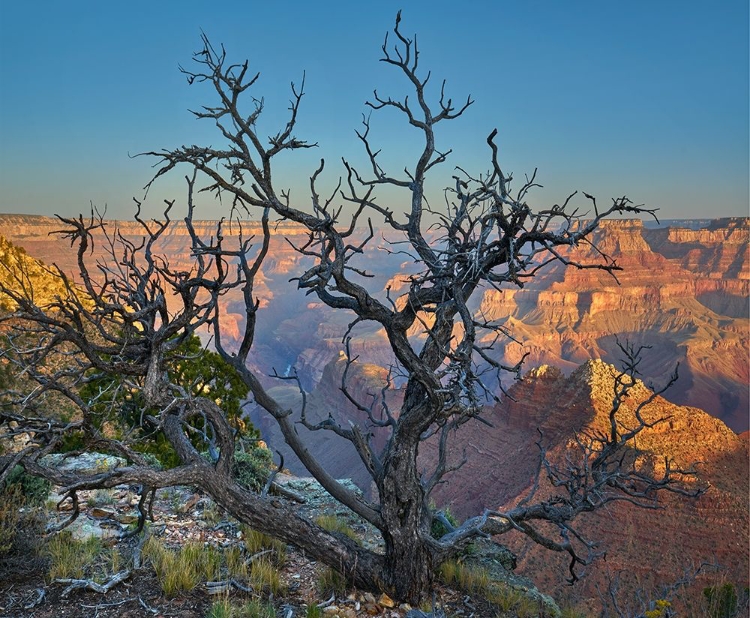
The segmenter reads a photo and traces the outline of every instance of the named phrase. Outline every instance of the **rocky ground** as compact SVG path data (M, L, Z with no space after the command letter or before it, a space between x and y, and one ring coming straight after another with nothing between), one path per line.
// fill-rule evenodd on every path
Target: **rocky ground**
M276 616L327 616L334 617L377 616L421 618L427 615L464 617L517 616L512 605L522 598L516 594L508 602L508 613L503 614L479 595L442 585L437 588L434 601L420 608L398 605L386 596L344 588L333 593L321 591L321 578L326 569L290 546L279 569L281 584L278 594L239 589L248 587L247 582L222 586L203 581L191 590L179 592L173 596L165 594L161 580L147 558L140 559L143 537L119 538L135 520L137 495L125 486L108 491L80 492L81 514L68 529L76 539L100 538L103 552L116 550L120 560L118 572L129 571L122 581L114 583L108 591L100 592L87 588L71 588L71 582L50 577L50 559L41 543L20 556L0 562L0 618L116 617L167 617L196 618L208 616L219 618L266 616L258 610L272 608ZM245 552L243 528L223 513L207 498L188 488L172 488L159 491L153 506L153 521L147 524L147 536L158 539L168 548L178 548L192 542L226 551L236 546ZM377 546L378 539L374 531L334 502L313 479L281 478L283 485L305 499L298 507L306 516L332 515L343 521L364 545ZM105 587L115 570L108 562L92 580ZM491 552L473 558L500 572L506 571ZM48 512L48 522L54 523L70 516L63 502L62 509ZM525 612L533 605L538 609L529 615L540 615L541 598L524 601ZM53 492L47 508L58 498ZM524 583L518 580L518 590L525 590ZM138 567L133 568L136 553Z

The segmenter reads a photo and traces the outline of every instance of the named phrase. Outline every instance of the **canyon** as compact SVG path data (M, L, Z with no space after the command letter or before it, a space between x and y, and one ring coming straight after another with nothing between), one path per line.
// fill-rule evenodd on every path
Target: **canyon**
M748 353L750 342L749 219L722 219L696 222L672 221L653 227L639 220L605 221L589 246L581 246L564 257L581 264L595 264L605 252L623 269L615 275L551 263L520 289L483 289L474 308L477 317L503 326L510 337L491 342L494 357L512 365L525 357L523 379L508 375L496 388L508 391L498 404L488 405L484 417L490 425L470 421L452 439L450 454L457 461L465 452L467 462L434 491L435 501L462 518L489 508L501 510L510 507L531 489L539 463L540 434L550 459L558 463L575 454L575 435L604 428L612 400L612 382L619 360L618 341L644 345L640 382L625 412L668 379L678 364L679 380L648 408L649 419L666 419L638 437L638 448L656 470L666 456L685 466L696 464L697 475L687 483L705 492L696 500L668 494L659 497L658 510L639 509L622 502L581 518L580 526L604 554L574 588L567 587L565 559L511 534L502 538L518 556L519 569L542 589L587 608L598 607L598 590L606 590L612 578L632 596L635 590L654 591L677 580L690 567L703 562L721 563L720 577L743 585L748 571ZM340 391L347 360L341 343L352 317L299 292L293 280L312 262L294 249L308 238L301 228L282 223L273 227L270 252L255 285L261 307L252 363L278 401L297 413L302 403L300 387L306 391L307 416L313 421L331 417L366 424L366 415L344 399ZM61 222L45 217L0 214L1 235L33 256L76 277L76 256L66 239L51 233L62 228ZM347 388L356 399L365 402L380 391L394 362L389 345L381 330L361 324L354 328ZM397 303L415 267L411 259L378 233L357 264L369 272L368 288ZM299 426L307 445L334 477L350 477L366 491L371 491L368 476L352 447L330 432L310 432ZM185 224L174 222L157 247L172 267L189 270L192 259ZM263 411L249 405L249 413L271 448L280 450L292 472L304 472ZM240 293L228 293L221 302L224 339L238 339L245 309ZM428 474L438 458L435 442L425 442L419 463ZM116 222L118 233L136 243L144 231L136 222ZM118 259L106 253L107 239L98 231L92 257L104 262ZM385 396L392 410L398 410L401 385L397 375ZM216 236L217 222L196 222L201 237ZM239 226L223 225L224 238L239 236ZM257 224L244 223L244 237L261 232ZM300 383L269 377L275 372L286 377L296 372ZM383 445L388 436L373 429L375 445ZM539 496L554 491L542 482ZM710 585L710 574L699 581ZM414 339L425 336L415 329Z
M641 368L644 380L658 385L679 365L680 379L669 395L675 403L702 408L740 433L749 428L750 270L748 218L696 221L669 221L654 227L632 219L604 221L590 245L580 247L566 256L583 264L601 261L600 251L610 256L621 268L616 279L601 271L567 268L557 261L547 266L521 288L485 289L480 293L475 309L477 316L503 326L510 337L490 341L494 357L510 365L525 357L525 368L548 364L569 373L586 360L599 358L617 365L617 340L650 346ZM284 222L273 225L270 251L256 283L256 292L261 305L252 365L263 375L296 371L304 388L311 392L322 379L327 366L338 359L351 316L329 308L297 290L293 278L300 275L311 262L294 249L305 243L307 236L298 226ZM65 239L51 232L62 229L62 223L51 217L0 214L0 229L9 241L27 250L30 255L76 276L76 256ZM394 241L378 232L357 263L372 276L363 283L381 299L398 299L399 291L405 289L415 266ZM352 352L361 362L387 368L393 364L393 354L381 330L359 324L353 332ZM191 269L189 239L183 222L172 222L156 248L174 268ZM225 341L238 338L244 319L243 301L239 291L224 296L222 325ZM110 223L110 229L137 243L144 229L135 221ZM215 237L217 221L195 222L200 237ZM104 238L98 232L93 257L107 260ZM257 223L243 222L241 232L246 237L261 232ZM222 234L229 238L240 233L239 224L223 223ZM510 387L514 377L510 374L502 378L502 388Z

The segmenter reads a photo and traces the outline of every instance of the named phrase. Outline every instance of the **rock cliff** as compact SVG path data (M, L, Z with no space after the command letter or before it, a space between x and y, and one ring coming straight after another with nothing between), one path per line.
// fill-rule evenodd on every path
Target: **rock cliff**
M747 504L748 488L748 442L717 419L696 408L678 406L660 397L643 412L647 420L668 419L639 435L638 446L658 469L666 456L687 467L697 462L698 476L690 485L707 489L698 500L662 493L657 510L640 509L626 503L611 504L606 510L581 516L577 525L588 537L600 541L598 549L607 555L588 570L582 581L571 587L565 582L567 559L516 536L502 538L518 554L519 572L532 578L541 589L553 592L559 600L567 598L592 612L599 602L596 587L607 590L607 574L623 573L620 590L630 595L638 588L656 592L661 585L674 583L688 568L704 561L721 563L723 570L700 579L687 597L699 596L703 586L721 579L747 586L748 561L747 542L750 526ZM486 415L495 427L472 423L456 436L451 448L456 457L465 449L469 462L438 489L436 498L464 516L483 508L510 506L530 488L540 453L536 445L540 429L551 460L561 462L571 451L572 440L578 432L606 429L612 397L615 368L598 360L585 363L568 377L554 367L542 367L531 371L511 389L509 399ZM624 410L625 423L634 406L651 394L642 382L633 391ZM436 457L434 444L423 452L426 466ZM554 490L542 481L538 496L551 495Z
M694 503L666 496L667 513L638 510L622 504L586 518L583 527L608 550L606 568L631 574L645 586L674 580L688 560L718 559L727 569L727 577L742 583L748 569L748 439L733 432L747 430L750 270L748 264L748 219L717 220L702 228L646 228L638 221L606 222L597 233L596 244L622 267L617 280L599 272L551 265L522 289L485 290L475 309L484 317L505 326L515 339L496 343L494 353L512 363L528 352L527 366L546 364L510 386L512 398L485 414L493 428L470 422L459 433L451 451L457 459L464 450L469 462L437 490L436 499L463 515L510 504L529 488L538 466L537 428L541 429L552 457L562 458L576 430L600 427L610 406L612 368L596 359L617 360L616 337L650 345L641 368L645 381L659 383L680 362L680 380L668 395L674 404L658 397L653 413L671 418L639 438L639 445L657 457L667 455L685 464L701 461L699 481L708 492ZM274 369L283 375L296 368L309 395L307 412L312 422L331 415L343 421L365 421L365 415L341 397L341 340L352 316L331 310L293 288L288 279L300 274L307 262L287 244L305 241L301 228L282 225L272 240L270 256L258 281L258 296L263 304L252 362L264 376ZM30 254L75 275L75 256L64 239L47 234L62 227L54 219L0 214L0 231ZM381 330L358 326L352 352L360 357L349 376L352 393L364 402L380 392L392 355ZM369 481L353 449L320 430L307 436L310 448L336 476L351 477L366 490ZM374 276L368 284L383 297L405 290L408 267L401 256L379 251L374 244L361 259ZM543 589L564 592L565 566L544 550L515 539L520 565ZM159 248L172 265L190 266L191 258L183 224L174 223ZM244 317L241 297L229 294L224 298L223 323L229 336L238 336ZM280 401L298 413L300 398L295 386L268 378L266 382ZM593 570L574 593L593 600L603 569ZM282 444L259 410L253 418L274 448ZM427 443L422 450L422 465L428 473L436 458L435 445ZM571 256L585 264L599 257L595 251L584 246ZM120 233L134 240L142 234L136 223L120 224ZM198 227L205 237L215 234L215 222L201 222ZM388 395L393 410L398 408L398 390ZM103 258L99 237L95 257ZM635 394L645 397L645 385Z
M646 229L639 220L605 222L594 239L598 249L611 256L622 269L615 279L599 271L568 268L553 264L522 290L486 290L479 307L483 314L504 324L520 343L500 342L496 349L511 363L528 351L530 364L550 364L569 370L588 359L601 358L611 363L617 360L615 337L653 346L644 365L645 377L657 380L665 376L680 362L681 379L672 395L676 402L704 408L739 432L748 428L748 351L750 328L748 301L750 294L747 219L718 219L702 230L683 228ZM598 260L597 251L583 248L570 255L584 264Z
M552 263L522 289L486 289L475 305L483 317L504 325L515 340L503 339L494 343L494 354L512 364L528 353L528 365L549 364L568 372L587 360L601 358L609 362L617 362L615 337L653 346L644 367L645 377L659 381L680 361L681 378L672 396L677 403L701 407L724 421L737 432L749 429L748 369L750 274L747 219L721 219L705 222L670 223L668 227L648 228L639 220L604 221L594 240L600 250L612 257L623 270L617 273L617 280L599 271L567 268ZM296 367L306 389L312 390L322 377L325 366L337 357L351 316L330 309L297 291L290 279L302 273L309 262L293 249L288 241L298 246L307 238L300 228L292 224L275 225L270 252L256 287L264 311L260 312L253 364L263 375ZM0 215L0 229L9 240L25 248L31 255L75 274L74 254L65 240L49 233L62 228L58 220L41 216ZM368 246L359 264L374 276L363 282L384 301L388 295L396 301L408 285L408 274L414 267L381 239ZM356 352L363 362L388 367L393 356L381 330L359 326L354 332ZM184 224L174 222L158 248L174 266L189 267L191 259ZM238 337L245 317L239 292L224 297L225 340ZM571 255L585 264L601 259L598 252L585 245ZM136 240L143 232L136 222L118 222L119 233ZM206 239L216 234L216 221L196 221L196 229ZM225 237L237 236L240 227L224 224ZM258 232L257 224L243 223L245 236Z

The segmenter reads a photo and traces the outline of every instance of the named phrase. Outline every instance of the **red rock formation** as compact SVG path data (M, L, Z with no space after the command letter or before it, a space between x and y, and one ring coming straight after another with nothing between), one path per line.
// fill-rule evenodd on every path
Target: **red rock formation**
M679 403L702 407L740 432L748 428L750 370L748 366L750 277L747 219L725 219L712 222L702 229L670 227L649 230L638 220L604 222L595 240L601 249L612 256L624 270L618 274L619 283L599 271L568 269L553 263L522 289L486 290L476 304L483 317L503 324L519 343L507 339L496 342L495 353L508 363L515 363L528 351L528 365L549 364L570 371L592 357L617 362L615 336L654 346L644 366L645 377L659 382L680 361L682 377L672 396ZM300 244L305 238L300 228L288 223L275 228L270 254L256 287L262 305L253 363L263 374L295 365L309 390L321 379L325 366L337 356L351 316L326 308L295 290L289 279L303 272L306 263L284 239ZM34 256L74 273L74 256L67 243L48 233L61 227L58 221L45 217L0 214L0 230ZM375 276L366 283L385 303L387 294L396 301L408 284L408 272L415 267L401 255L379 250L376 242L366 251L361 264ZM360 328L354 334L361 361L388 367L392 357L388 344L377 329ZM175 266L191 264L185 226L173 223L160 248ZM225 325L229 339L239 333L245 317L239 292L224 297ZM119 223L122 234L134 239L142 233L137 223ZM215 234L216 222L195 222L199 233L207 238ZM598 253L585 247L576 255L584 261L600 260ZM225 228L225 237L237 233L237 225ZM259 231L246 222L243 232L248 234Z
M578 526L591 538L598 540L607 557L588 570L586 577L572 588L566 583L567 560L521 538L503 537L518 554L520 571L535 580L539 587L593 611L599 602L595 586L607 590L606 573L626 572L621 591L632 595L637 586L656 592L659 585L675 582L689 565L717 561L726 569L716 577L747 586L748 560L748 443L720 421L698 409L677 406L660 397L644 413L648 421L668 417L667 421L640 434L637 447L649 453L653 464L658 468L666 455L685 467L699 461L696 485L708 488L705 494L695 501L672 495L661 495L659 502L667 510L644 510L625 503L612 504L606 510L582 516ZM475 423L457 436L451 447L457 457L465 448L470 461L435 492L438 503L449 504L454 511L464 516L486 507L495 508L510 505L530 487L538 459L538 427L542 432L552 460L562 462L577 431L606 428L611 403L614 368L600 361L590 361L566 378L558 369L545 367L532 371L510 390L514 400L509 399L489 415L494 429ZM641 383L628 399L625 415L651 392ZM701 579L688 596L694 598L711 579ZM425 463L435 460L435 446L423 449ZM553 490L542 483L539 496L550 495Z
M679 360L682 378L673 395L677 402L702 407L740 431L747 428L750 328L748 309L750 286L748 279L748 219L714 221L708 229L646 229L639 220L605 222L594 240L600 249L614 258L624 270L616 274L619 282L601 272L552 265L522 290L486 291L479 308L484 315L503 323L520 343L501 342L496 351L511 363L528 351L530 364L552 364L567 370L589 358L601 358L613 363L617 358L614 336L653 346L644 370L645 376L656 381L668 374ZM584 263L599 259L597 252L584 248L573 255Z
M436 496L462 514L510 503L528 488L537 466L536 427L542 428L552 456L563 456L569 438L584 425L596 426L609 403L607 387L600 387L609 370L597 362L575 371L579 364L593 358L617 359L615 335L653 346L642 364L643 375L658 382L680 360L682 377L669 396L679 403L699 404L740 431L748 428L748 220L716 222L704 230L650 230L633 221L606 223L598 235L599 246L612 255L625 270L617 275L621 284L598 272L552 266L522 289L486 290L476 310L505 326L522 344L503 342L494 351L512 363L529 351L528 365L543 363L559 367L536 371L512 389L516 401L487 412L494 429L475 423L466 424L453 451L457 460L465 448L469 461ZM694 504L664 499L671 509L666 516L619 505L584 522L591 535L603 539L609 551L606 566L626 569L648 583L651 577L672 582L687 558L719 557L737 582L747 575L748 511L748 441L698 409L682 408L659 399L659 412L672 415L670 430L645 435L640 446L690 462L701 459L701 480L711 484L707 493ZM334 311L297 292L287 280L305 266L283 238L284 234L301 239L299 227L285 226L272 242L272 257L259 280L258 293L269 310L261 312L252 363L266 375L273 367L281 374L296 365L310 394L309 415L320 420L330 413L343 421L364 416L340 397L341 339L351 317ZM50 218L0 215L0 231L34 256L74 273L74 256L66 242L46 234L61 225ZM352 390L367 401L368 393L378 393L391 352L379 330L356 330L359 364L352 374ZM322 457L335 476L352 476L365 487L368 480L354 451L320 431L309 436L311 449ZM545 588L563 587L564 565L554 565L549 553L515 540L521 566ZM371 289L389 290L394 298L406 286L399 257L373 249L362 260L375 273ZM176 223L165 238L162 249L173 265L191 263L184 230ZM242 325L242 302L238 295L226 295L224 308L228 333L237 333ZM300 404L297 391L287 383L268 381L278 399L293 409ZM594 599L595 572L574 594ZM434 444L423 447L423 465L428 474L435 459ZM141 233L134 224L121 225L122 233L135 238ZM201 223L201 234L212 235L215 223ZM279 441L268 425L267 436L275 447ZM595 259L595 252L581 251L581 259ZM263 428L262 414L253 420Z

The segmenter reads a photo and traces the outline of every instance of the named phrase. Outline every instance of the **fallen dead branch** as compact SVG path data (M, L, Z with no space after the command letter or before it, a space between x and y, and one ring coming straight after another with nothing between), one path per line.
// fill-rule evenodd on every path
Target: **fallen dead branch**
M125 570L114 574L105 584L100 584L90 579L83 579L61 578L54 580L54 583L69 584L60 596L65 597L72 591L78 589L88 589L105 595L111 588L129 578L132 572L131 570Z

